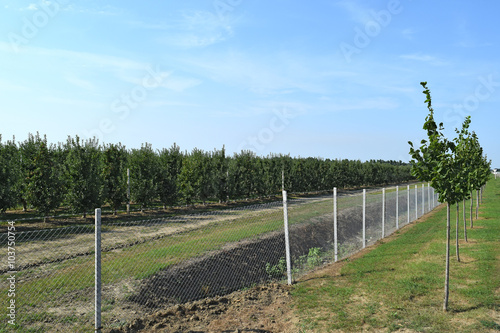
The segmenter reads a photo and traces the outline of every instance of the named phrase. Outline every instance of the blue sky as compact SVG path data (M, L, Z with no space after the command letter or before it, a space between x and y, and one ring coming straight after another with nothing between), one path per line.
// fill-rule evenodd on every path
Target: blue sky
M68 135L95 136L107 144L120 142L128 148L137 148L146 141L158 149L177 143L184 150L221 148L224 144L229 153L250 149L261 155L274 153L331 158L408 160L408 141L420 142L425 136L422 126L427 113L420 81L429 81L437 120L444 122L447 134L452 137L466 115L472 115L472 127L494 166L500 167L498 140L500 93L500 36L495 26L500 4L492 1L360 1L210 0L158 1L0 0L0 90L1 110L0 129L3 139L25 140L29 132L46 134L50 142L65 141Z

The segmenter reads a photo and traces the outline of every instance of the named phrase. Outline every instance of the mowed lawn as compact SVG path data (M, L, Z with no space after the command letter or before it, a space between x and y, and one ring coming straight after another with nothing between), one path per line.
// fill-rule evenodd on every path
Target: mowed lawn
M449 311L443 312L445 269L446 223L446 206L442 205L429 214L352 258L325 268L304 278L295 285L292 292L294 310L299 320L298 328L300 332L360 332L364 331L391 332L500 332L500 180L492 179L487 185L479 211L479 219L474 221L474 228L470 230L469 203L467 202L467 224L468 242L464 242L462 207L460 203L460 217L459 240L461 261L457 262L455 248L456 206L452 207L452 227Z

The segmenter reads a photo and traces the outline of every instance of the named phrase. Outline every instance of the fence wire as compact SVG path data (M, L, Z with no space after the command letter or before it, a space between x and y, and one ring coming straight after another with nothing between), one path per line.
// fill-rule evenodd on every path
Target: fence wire
M14 266L9 267L6 261L2 261L0 283L2 305L9 304L14 300L15 310L8 313L14 315L0 322L0 331L16 330L20 332L33 332L46 331L49 327L53 330L63 326L68 323L78 322L87 327L92 327L94 308L93 301L94 279L94 263L92 255L94 251L94 227L90 225L79 226L14 233L12 249L15 249L15 257L10 261ZM0 240L2 245L8 244L8 233L1 233ZM7 320L15 319L15 325L9 324Z
M286 280L285 244L283 224L283 202L273 202L234 209L130 222L101 224L102 322L105 328L119 327L138 317L144 316L164 307L224 294L271 280ZM4 263L0 268L1 278L0 283L2 304L9 304L11 299L15 299L15 327L5 320L0 323L0 332L43 332L47 331L74 332L92 332L94 323L94 283L95 225L76 226L15 233L15 269ZM438 204L433 191L404 187L387 189L384 196L380 190L367 191L364 208L362 191L339 191L337 200L338 250L339 259L349 256L414 220ZM294 279L322 264L333 261L334 245L333 201L332 195L311 198L289 199L288 207L291 262ZM8 249L9 233L1 233L0 240L3 248ZM15 297L8 296L11 284L10 276L15 276ZM363 234L363 210L366 230Z

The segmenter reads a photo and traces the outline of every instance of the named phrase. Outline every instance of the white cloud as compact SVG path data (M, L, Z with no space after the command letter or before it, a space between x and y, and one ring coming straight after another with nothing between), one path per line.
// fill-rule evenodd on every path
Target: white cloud
M386 97L379 97L375 98L358 99L354 101L352 100L348 100L336 99L328 108L329 111L333 111L337 112L344 111L369 110L391 110L396 109L400 106L397 102L390 98Z
M205 105L197 104L193 103L179 102L169 100L149 101L149 100L144 103L144 105L152 108L156 108L173 107L171 106L180 107L198 107L196 108L202 107L206 107Z
M434 56L418 53L414 54L400 55L401 60L402 59L416 61L420 62L424 62L434 66L444 66L449 64L449 63L438 58Z
M238 109L238 112L228 111L221 111L219 110L212 112L212 115L217 117L232 118L252 118L263 115L269 115L284 114L290 119L292 119L309 112L314 107L309 104L304 102L299 102L287 101L287 102L268 100L261 100L259 101L255 101L248 105L245 105Z
M182 92L188 89L196 86L202 83L202 81L197 79L182 76L174 74L172 71L164 71L159 67L154 70L154 72L161 76L161 82L159 86L164 88L170 90L177 92ZM154 69L150 68L149 71L144 72L137 75L137 71L131 72L125 72L121 73L119 77L123 81L136 85L143 85L144 79L145 77L150 76Z
M64 98L52 96L44 96L40 99L44 103L62 106L65 107L71 106L72 107L77 107L80 109L96 111L105 109L109 105L106 103L102 103L91 100L85 99L86 100L80 99Z
M329 91L324 82L329 80L328 75L332 63L330 59L324 59L320 57L313 59L290 53L283 52L279 54L267 55L236 52L216 52L203 58L193 57L179 60L193 72L206 77L211 80L233 86L262 95L287 95L298 92L318 94L325 94Z
M169 18L169 23L153 23L137 21L128 22L133 26L144 29L160 31L165 33L155 39L159 42L177 48L187 49L192 48L201 48L225 41L233 37L234 33L233 25L237 22L233 19L221 19L213 13L206 11L193 11L181 13L177 16Z
M162 82L161 86L167 89L172 90L176 92L183 92L183 91L196 86L200 85L202 82L201 80L191 78L176 76L174 75L167 78Z
M25 92L29 91L29 88L27 87L15 84L13 82L9 82L4 80L0 80L0 90L4 91L3 92L7 91L14 92Z
M463 48L478 48L494 46L496 44L487 42L479 43L475 41L465 41L465 40L457 43L454 45Z
M401 33L404 38L410 40L412 40L414 35L416 34L416 31L414 29L408 28L403 30L402 29Z
M73 74L69 74L66 76L66 80L70 83L76 86L85 90L95 90L96 87L95 86L92 82L82 79L77 76Z
M73 2L61 7L61 11L62 10L69 12L92 15L107 16L116 16L123 15L124 13L123 9L109 5L90 7L79 6Z
M365 7L361 5L355 1L349 0L336 1L336 5L342 8L348 12L352 20L358 23L363 24L373 19L370 14L369 8Z
M57 58L62 68L64 64L77 65L81 68L90 67L95 67L106 70L118 72L124 70L143 70L147 68L148 64L124 58L109 55L105 55L93 53L76 51L61 49L51 49L38 47L26 46L21 52L24 57L31 57L35 59L46 57L52 60ZM0 51L16 55L15 52L9 43L3 42L0 41Z

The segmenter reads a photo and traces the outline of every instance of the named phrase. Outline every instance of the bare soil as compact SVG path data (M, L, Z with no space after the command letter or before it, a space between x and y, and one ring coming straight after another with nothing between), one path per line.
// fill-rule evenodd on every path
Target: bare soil
M241 291L237 291L225 296L204 299L173 306L156 312L151 315L135 320L129 324L120 328L103 330L104 333L160 332L294 332L294 319L291 305L290 287L275 283L255 287Z

